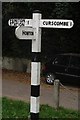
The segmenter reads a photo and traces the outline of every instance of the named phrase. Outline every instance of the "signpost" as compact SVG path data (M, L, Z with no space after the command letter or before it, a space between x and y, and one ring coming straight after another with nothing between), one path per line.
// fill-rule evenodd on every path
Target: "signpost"
M28 27L20 26L16 28L15 31L16 37L19 39L27 39L25 40L29 39L28 40L32 39L30 40L35 39L35 32L32 27Z
M32 27L32 19L11 19L8 21L8 25L13 27L14 25L14 27L21 26L27 26Z
M17 38L22 39L32 39L32 51L34 54L31 65L31 93L30 110L30 116L31 120L39 120L39 108L40 92L40 65L41 67L40 58L40 54L38 53L41 53L41 28L72 28L73 26L73 21L71 20L63 20L47 19L41 19L42 16L40 12L39 14L39 11L35 11L33 14L32 19L10 19L8 22L9 26L12 26L17 27L15 31L15 33L17 37Z
M61 20L57 19L58 20L54 19L44 19L43 21L43 18L40 22L40 27L47 28L72 28L73 26L73 21L71 20L63 20L59 19Z
M39 27L44 28L72 28L74 23L73 22L72 20L68 20L56 19L41 19L40 22ZM28 28L28 26L31 27L32 27L33 21L32 19L10 19L8 22L9 26L15 26L13 27L22 26L27 26Z

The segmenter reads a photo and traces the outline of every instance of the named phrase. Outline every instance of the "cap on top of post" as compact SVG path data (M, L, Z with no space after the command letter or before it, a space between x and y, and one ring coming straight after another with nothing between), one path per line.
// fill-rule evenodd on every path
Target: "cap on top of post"
M39 10L34 10L33 13L41 13L41 11Z

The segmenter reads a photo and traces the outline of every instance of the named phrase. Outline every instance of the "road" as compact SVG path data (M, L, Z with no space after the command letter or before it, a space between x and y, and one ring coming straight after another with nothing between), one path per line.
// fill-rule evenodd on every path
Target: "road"
M27 84L23 82L13 80L9 80L3 79L2 82L2 96L6 96L10 98L15 99L22 100L26 102L30 102L30 84ZM80 90L78 88L70 87L66 86L68 87L60 87L60 106L64 106L62 107L76 110L80 109L79 108L79 96ZM40 89L40 104L48 104L48 105L53 107L55 106L54 97L54 93L53 95L54 91L53 88L54 88L53 86L45 85L41 84Z

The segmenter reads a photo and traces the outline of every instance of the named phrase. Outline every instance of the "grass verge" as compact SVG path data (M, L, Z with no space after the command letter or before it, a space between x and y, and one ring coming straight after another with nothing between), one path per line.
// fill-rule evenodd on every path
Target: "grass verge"
M22 101L9 99L5 97L3 98L2 99L2 118L3 118L2 120L6 119L5 120L7 119L5 118L11 118L11 119L14 118L18 120L18 119L23 118L20 120L25 120L23 119L27 120L26 117L27 119L30 113L30 108L29 110L30 106L29 103L26 103ZM54 108L47 105L41 105L40 108L40 118L44 119L45 120L45 119L52 120L57 120L57 119L61 120L65 119L63 120L69 120L67 119L74 120L79 120L80 116L80 111L71 110L67 109L65 109L62 107L59 108L59 110L57 110Z

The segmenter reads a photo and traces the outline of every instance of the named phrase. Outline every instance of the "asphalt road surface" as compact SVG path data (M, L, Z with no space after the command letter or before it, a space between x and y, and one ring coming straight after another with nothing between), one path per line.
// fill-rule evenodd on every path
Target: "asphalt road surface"
M26 83L18 81L5 79L2 79L2 96L6 96L13 99L22 100L26 102L30 102L30 88L31 88L29 83ZM62 107L72 109L76 110L79 110L79 106L80 98L79 100L80 89L72 87L66 86L61 86L60 89L60 95L59 106L64 106ZM40 89L40 104L48 104L48 105L53 107L55 106L54 97L54 86L52 86L41 84Z

